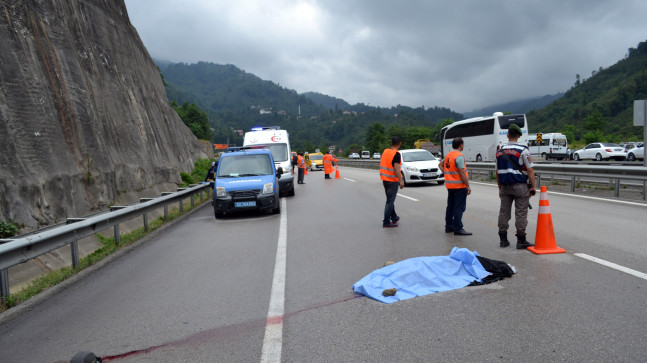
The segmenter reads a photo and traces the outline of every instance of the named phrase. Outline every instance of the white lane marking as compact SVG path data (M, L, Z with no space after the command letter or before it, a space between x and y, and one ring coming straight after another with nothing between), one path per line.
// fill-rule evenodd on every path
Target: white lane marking
M285 294L286 262L287 238L287 221L286 198L281 198L281 210L280 225L274 271L269 308L267 318L262 350L261 362L265 363L276 362L281 362L282 346L283 321Z
M612 202L616 203L632 205L644 207L647 207L647 204L643 203L634 202L604 198L589 196L566 193L551 191L549 189L548 193L551 194L561 195L571 197L581 198L586 199L590 199L608 202ZM490 186L497 186L496 184L477 182L471 182L472 184L476 184Z
M402 196L401 197L409 199L413 201L417 201L416 202L420 200L407 196L403 195L398 193L398 196Z
M355 180L347 178L342 178L351 182L357 182Z
M642 279L647 280L647 274L626 267L601 259L582 253L575 253L574 255L603 265L617 270L637 277Z
M644 207L647 207L647 204L641 203L618 200L604 198L594 197L581 195L567 194L569 193L553 192L549 191L550 194L554 194L574 197L588 199L600 200L602 201L618 203L632 205Z

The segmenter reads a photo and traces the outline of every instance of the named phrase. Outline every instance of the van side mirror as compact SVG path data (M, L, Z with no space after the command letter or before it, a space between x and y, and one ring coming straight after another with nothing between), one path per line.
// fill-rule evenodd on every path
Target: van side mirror
M280 178L283 173L283 168L279 166L276 170L276 177L280 179Z

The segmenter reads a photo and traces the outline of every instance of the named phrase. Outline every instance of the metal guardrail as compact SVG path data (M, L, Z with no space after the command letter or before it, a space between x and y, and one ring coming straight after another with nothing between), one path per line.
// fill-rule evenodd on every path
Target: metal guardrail
M9 239L0 240L0 295L3 300L10 295L9 289L8 268L33 259L67 245L71 246L72 261L75 268L79 263L78 241L105 229L114 228L115 243L120 244L119 224L138 217L142 216L145 230L149 230L147 213L164 207L164 220L168 219L168 205L179 202L179 209L183 212L183 203L186 198L191 198L191 206L195 205L194 198L199 192L201 200L204 190L210 188L210 184L200 184L185 188L178 188L176 192L166 192L156 198L140 198L140 203L128 206L112 206L109 212L84 218L68 218L66 225Z
M633 166L639 164L628 165L625 163L603 163L597 162L593 165L580 162L562 162L558 163L540 162L534 164L534 169L537 179L537 186L541 185L541 175L551 175L565 177L570 177L571 187L571 192L575 192L576 185L579 177L602 178L611 179L615 185L614 196L619 197L620 188L622 180L642 181L643 200L646 200L647 194L647 167L641 166ZM370 160L340 159L338 163L341 165L372 169L379 169L379 160ZM468 162L468 170L485 171L490 173L492 179L496 170L496 164L491 162Z

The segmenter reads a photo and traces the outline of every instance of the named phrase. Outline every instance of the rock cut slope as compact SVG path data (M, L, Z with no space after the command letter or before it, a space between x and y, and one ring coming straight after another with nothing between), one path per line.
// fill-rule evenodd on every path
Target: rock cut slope
M78 217L116 202L128 202L140 195L167 191L180 182L179 171L190 171L198 157L206 157L197 140L169 105L159 72L130 21L123 0L71 0L61 1L27 0L1 0L0 5L0 220L23 225L29 229L61 221L68 217Z

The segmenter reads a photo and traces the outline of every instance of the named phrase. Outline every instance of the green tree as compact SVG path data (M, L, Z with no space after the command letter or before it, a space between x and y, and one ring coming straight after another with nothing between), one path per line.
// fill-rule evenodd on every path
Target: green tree
M575 126L571 124L566 124L562 126L561 133L565 135L568 143L574 143L575 141Z
M603 130L606 126L606 121L600 112L600 111L596 109L583 120L583 126L585 130L592 131Z
M385 142L385 130L383 125L376 122L370 125L366 131L366 147L373 152L380 152L383 150L382 147Z
M173 101L172 100L171 105L181 119L198 139L208 140L212 141L212 135L211 128L208 121L208 117L206 113L198 108L195 104L191 104L185 103L178 107L177 102Z

